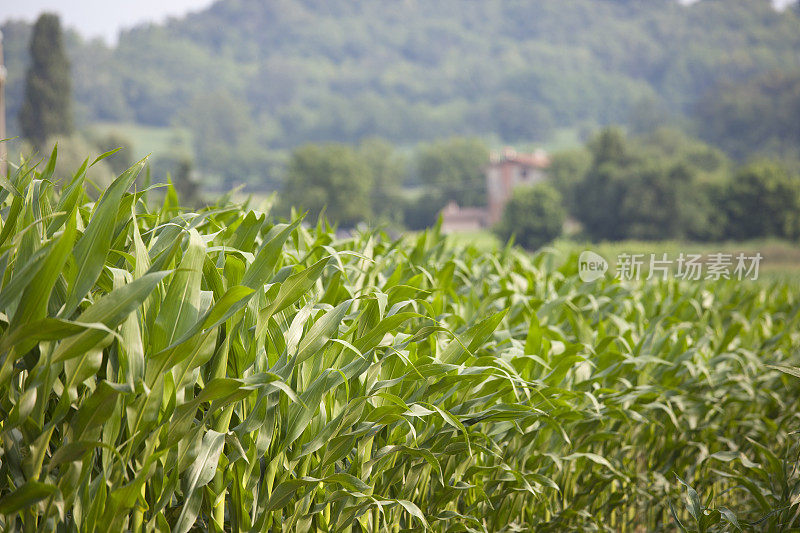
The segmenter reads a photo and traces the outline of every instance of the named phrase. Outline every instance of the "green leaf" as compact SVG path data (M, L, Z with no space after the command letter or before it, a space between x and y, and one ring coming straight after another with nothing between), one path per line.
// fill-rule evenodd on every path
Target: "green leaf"
M265 241L256 254L255 258L245 272L241 282L241 285L255 289L261 288L269 279L272 275L275 267L281 255L281 251L284 244L289 235L298 227L302 220L298 218L289 225L281 224L272 228Z
M152 272L111 292L87 308L78 318L76 322L85 323L101 323L114 330L130 313L137 309L158 284L169 272ZM96 329L92 329L70 338L59 344L53 355L53 363L70 359L88 351L99 344L106 337L107 333Z
M40 501L53 495L58 492L58 488L50 484L34 481L29 481L19 488L3 496L0 500L0 514L5 515L12 515L23 509L30 508Z
M31 323L45 317L47 313L47 305L56 282L72 249L76 234L76 215L74 211L70 216L66 228L53 247L42 260L42 268L38 270L25 289L20 300L20 304L15 311L12 323L12 328L16 328L22 325Z
M326 343L335 335L342 320L350 307L352 300L346 300L333 309L329 311L316 321L301 340L298 346L297 359L298 363L302 362L319 352Z
M800 378L800 368L796 367L791 367L783 365L765 365L766 367L771 368L792 376Z
M68 296L62 316L67 317L73 313L84 297L94 285L103 269L111 244L114 229L122 196L131 186L147 160L143 159L124 172L109 186L96 206L94 213L82 236L74 248L75 268Z
M119 390L110 386L106 381L101 381L91 396L81 404L70 425L74 438L76 441L85 439L86 432L101 425L114 413Z
M179 266L176 270L170 282L164 299L167 304L162 306L155 323L155 329L152 342L155 351L159 351L170 345L188 331L197 322L201 312L200 307L202 272L205 256L205 246L197 230L191 229L189 233L189 241L186 252Z
M424 516L424 515L417 505L412 502L408 500L397 500L398 504L399 504L410 514L414 517L419 520L425 529L429 529L430 527Z
M503 310L483 320L479 321L468 329L462 336L451 341L442 353L440 359L443 363L450 364L458 364L462 362L466 354L474 351L482 345L496 329L499 324L507 314L507 310Z
M218 462L225 443L225 434L210 430L204 434L199 455L188 471L184 476L186 487L184 491L188 501L184 505L173 529L179 533L185 533L189 531L196 520L202 494L197 490L208 484L213 478L216 472Z

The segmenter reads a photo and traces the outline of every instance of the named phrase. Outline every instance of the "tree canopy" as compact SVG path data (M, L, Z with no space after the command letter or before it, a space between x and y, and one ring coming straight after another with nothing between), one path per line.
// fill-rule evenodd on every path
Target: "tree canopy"
M452 200L463 206L477 206L486 204L486 191L484 169L489 161L489 150L480 139L457 137L438 141L422 147L418 157L417 170L420 181L429 188L442 206L448 201Z
M124 31L114 47L68 35L67 46L72 63L77 109L85 121L131 121L153 125L168 125L192 106L198 95L225 92L247 111L251 126L272 149L286 149L308 142L336 141L353 143L375 135L401 144L457 135L496 136L504 142L546 140L554 129L625 122L632 117L645 126L665 113L693 112L697 99L722 82L738 83L770 71L800 67L800 19L794 10L775 11L766 0L704 0L687 6L673 0L638 2L602 0L562 0L474 2L466 6L458 0L430 2L353 2L349 0L227 0L185 17ZM19 41L27 42L30 26L10 21L1 28L6 36L9 74L8 106L13 118L20 110L26 51Z
M588 142L584 150L554 154L553 184L572 199L564 203L572 216L582 224L586 237L594 241L686 239L704 241L730 239L739 240L766 237L793 239L800 237L800 178L777 159L762 159L737 168L721 151L674 130L659 130L647 135L629 138L620 129L610 128L602 131ZM591 163L584 164L587 152Z
M370 200L370 195L372 188L372 177L368 165L361 159L353 148L339 143L330 143L322 145L305 145L294 150L288 165L286 183L282 200L288 206L308 210L310 219L315 220L324 210L330 219L346 227L351 227L356 223L370 218L372 214Z
M696 125L702 137L719 146L738 159L745 160L755 154L769 154L800 164L800 70L791 71L776 70L742 83L722 83L700 100L696 107Z
M513 235L517 243L529 250L535 250L548 243L561 235L566 215L559 192L552 185L545 183L540 183L533 186L520 187L515 190L503 213L503 217L495 230L500 238L506 240Z
M39 17L34 26L30 41L30 63L25 80L25 91L20 113L20 122L23 136L31 141L37 149L42 149L50 136L71 133L73 128L71 104L71 81L69 64L64 47L60 21L56 14L44 14Z

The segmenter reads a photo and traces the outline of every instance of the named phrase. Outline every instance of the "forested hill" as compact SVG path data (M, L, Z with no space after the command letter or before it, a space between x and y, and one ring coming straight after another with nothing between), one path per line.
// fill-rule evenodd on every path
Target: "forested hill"
M773 10L767 0L703 0L688 7L669 0L498 0L494 1L416 0L374 2L345 0L220 0L207 9L161 25L139 27L123 33L116 48L69 37L77 109L83 121L129 121L157 125L191 121L200 114L216 112L227 119L229 142L243 135L276 148L329 139L352 141L376 134L401 143L454 134L497 135L505 141L546 139L555 127L585 127L629 120L632 110L688 111L716 83L742 81L770 71L800 67L800 18L794 8L782 13ZM29 25L9 22L3 26L10 80L8 95L12 123L20 105Z

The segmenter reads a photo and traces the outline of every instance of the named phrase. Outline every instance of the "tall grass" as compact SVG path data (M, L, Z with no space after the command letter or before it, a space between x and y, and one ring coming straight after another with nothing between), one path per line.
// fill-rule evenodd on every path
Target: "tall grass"
M340 240L326 223L305 226L299 217L279 224L266 213L225 201L197 212L182 211L171 187L159 209L150 207L146 191L130 192L144 161L123 174L95 202L86 194L85 166L58 189L54 183L54 155L39 168L24 164L2 183L0 245L0 529L31 531L401 531L428 528L438 531L619 531L749 529L778 531L797 526L798 380L791 374L798 361L800 299L794 284L721 282L581 283L575 261L557 262L548 253L532 256L510 247L489 255L466 245L450 246L434 231L394 242L375 231Z

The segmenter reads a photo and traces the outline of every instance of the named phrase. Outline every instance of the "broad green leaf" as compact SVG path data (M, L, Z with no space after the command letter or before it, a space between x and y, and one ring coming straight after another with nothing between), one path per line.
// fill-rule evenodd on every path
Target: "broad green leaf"
M16 327L39 320L45 317L47 313L47 305L56 282L71 251L75 239L76 231L75 213L72 213L64 231L50 251L42 260L42 266L34 276L23 292L12 322L12 327Z
M0 498L0 514L9 516L23 509L28 508L58 492L58 488L50 484L34 481L28 481L24 485Z
M208 484L214 476L225 441L225 434L210 430L204 434L200 452L197 458L185 475L185 494L189 501L185 504L175 525L174 530L180 533L186 533L194 525L199 509L199 502L200 498L198 490Z
M86 323L101 323L110 328L116 328L131 313L138 308L168 272L152 272L106 295L90 306L78 317L77 322ZM95 347L106 337L107 333L93 329L70 338L59 344L53 355L53 363L63 361L77 356Z
M75 261L75 269L70 286L70 290L62 317L69 317L78 306L80 302L91 289L102 271L111 244L115 222L119 211L119 205L123 195L131 186L146 162L146 159L140 161L120 175L103 194L86 229L76 245L73 253Z

